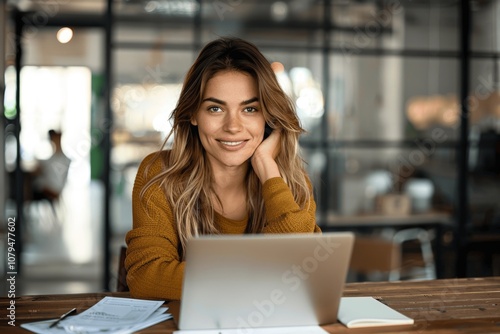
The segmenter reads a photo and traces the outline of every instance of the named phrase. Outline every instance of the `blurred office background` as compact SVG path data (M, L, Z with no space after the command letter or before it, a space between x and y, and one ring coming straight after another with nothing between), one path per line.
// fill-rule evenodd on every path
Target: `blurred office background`
M118 252L131 225L131 192L137 167L143 157L158 148L170 129L169 116L174 107L185 74L203 44L219 36L232 35L253 41L271 61L280 61L285 69L277 74L281 84L296 103L298 115L307 131L300 143L315 189L318 223L336 231L335 222L343 222L360 234L396 234L401 228L396 222L411 219L441 253L440 277L500 275L500 132L499 58L500 54L500 0L276 0L2 0L0 11L2 119L0 153L1 271L7 273L7 219L15 217L19 294L56 293L114 290L116 282ZM62 131L62 148L71 161L65 188L55 204L30 199L30 175L39 160L48 158L53 150L46 134L50 128ZM358 223L364 219L390 223L384 228L369 231ZM441 225L437 234L434 225L419 222L435 219ZM418 253L422 247L410 244L405 250ZM365 275L349 279L371 279Z

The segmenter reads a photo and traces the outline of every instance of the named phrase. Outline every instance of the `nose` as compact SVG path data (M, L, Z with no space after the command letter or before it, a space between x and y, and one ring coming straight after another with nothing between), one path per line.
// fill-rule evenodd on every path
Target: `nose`
M243 126L243 122L239 114L237 113L228 113L225 119L224 130L232 133L236 133L242 130Z

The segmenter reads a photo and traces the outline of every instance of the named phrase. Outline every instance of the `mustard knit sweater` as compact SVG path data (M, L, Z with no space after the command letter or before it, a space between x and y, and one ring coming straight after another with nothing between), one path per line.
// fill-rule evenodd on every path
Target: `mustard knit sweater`
M132 195L133 229L126 234L126 242L128 247L125 265L127 272L127 282L132 297L168 300L180 300L184 269L184 264L179 255L179 239L171 209L162 189L159 185L153 184L147 191L141 200L139 193L149 179L163 170L163 159L156 159L150 167L146 176L144 174L146 166L150 164L154 154L151 154L143 160L137 172ZM316 205L312 197L307 210L301 210L294 200L290 189L281 177L277 177L267 180L263 185L263 197L266 209L266 216L267 224L263 233L290 233L321 232L315 221ZM216 222L222 234L243 234L247 224L247 219L239 221L232 220L216 214Z

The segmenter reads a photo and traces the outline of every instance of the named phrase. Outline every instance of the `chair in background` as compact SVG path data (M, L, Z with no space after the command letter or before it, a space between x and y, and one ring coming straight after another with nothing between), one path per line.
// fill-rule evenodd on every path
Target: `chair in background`
M408 228L399 231L394 234L392 238L393 242L400 245L402 249L402 265L397 279L403 277L411 279L436 279L436 272L434 256L432 248L432 235L428 230L421 228ZM415 250L409 251L405 250L404 243L413 243L415 246Z
M373 280L395 280L399 275L399 271L401 267L401 245L377 236L356 236L352 252L350 266L350 271L356 275L356 281Z
M436 279L434 258L432 253L431 238L427 230L419 228L411 228L395 232L393 235L384 237L383 235L357 236L354 245L351 258L350 268L351 272L357 275L357 280L389 280L393 281L403 279ZM404 244L412 243L418 246L418 258L409 257Z
M44 231L49 231L60 227L62 223L62 218L65 209L61 194L53 195L49 196L43 192L35 190L34 182L36 178L34 172L29 172L25 171L23 174L24 217L27 224L31 224L31 232L35 233L36 229L41 229ZM12 192L11 198L15 200L16 180L13 172L11 172L12 175L10 179Z
M119 256L118 268L117 289L118 292L124 292L129 291L126 278L127 276L127 272L125 266L125 262L127 247L125 246L121 246Z

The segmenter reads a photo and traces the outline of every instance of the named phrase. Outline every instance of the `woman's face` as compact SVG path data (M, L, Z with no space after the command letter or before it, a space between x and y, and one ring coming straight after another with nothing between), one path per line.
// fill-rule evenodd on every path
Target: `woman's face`
M197 127L202 144L207 153L208 158L213 168L221 168L246 166L247 162L252 156L263 139L265 125L265 121L258 96L258 89L256 80L248 74L236 71L224 71L216 74L207 82L200 107L190 122Z

